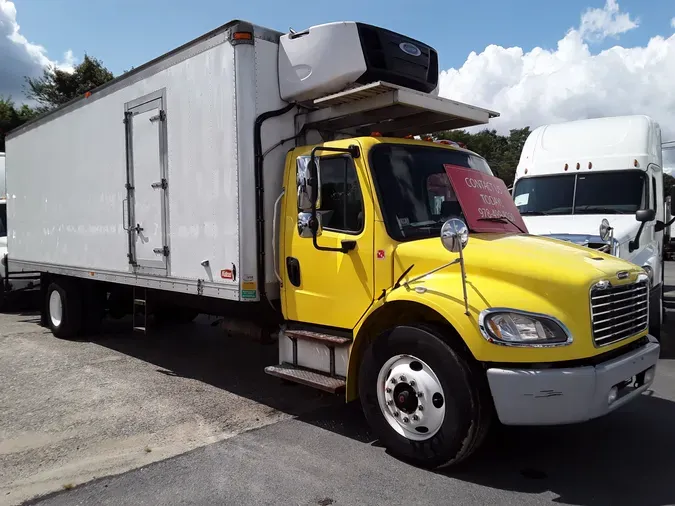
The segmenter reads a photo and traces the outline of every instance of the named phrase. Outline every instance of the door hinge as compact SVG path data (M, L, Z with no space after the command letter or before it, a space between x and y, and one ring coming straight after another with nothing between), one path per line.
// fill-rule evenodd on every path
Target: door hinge
M164 246L161 248L157 248L153 249L153 252L156 254L161 254L166 257L170 256L169 255L169 248L168 246Z
M165 121L166 117L166 114L164 110L160 110L158 114L150 118L151 123L152 122L157 121Z
M158 182L154 183L150 186L155 189L159 188L163 189L167 189L168 185L168 184L167 180L163 178L160 182Z

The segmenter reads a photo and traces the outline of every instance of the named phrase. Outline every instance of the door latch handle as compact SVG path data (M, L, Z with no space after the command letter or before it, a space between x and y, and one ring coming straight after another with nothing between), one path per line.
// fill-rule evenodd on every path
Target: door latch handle
M144 230L143 227L140 226L140 224L138 224L132 229L134 230L139 234Z
M151 184L151 186L153 189L157 189L159 188L163 189L167 189L168 184L166 179L163 178L160 182L158 182Z

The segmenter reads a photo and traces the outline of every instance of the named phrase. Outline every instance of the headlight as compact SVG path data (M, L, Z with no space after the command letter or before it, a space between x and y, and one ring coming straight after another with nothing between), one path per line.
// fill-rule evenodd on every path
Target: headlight
M643 266L642 268L646 273L649 279L650 286L653 286L653 279L654 273L653 275L653 270L650 266L646 265L647 266Z
M548 316L506 309L490 309L482 312L479 319L480 330L488 341L509 346L530 346L534 347L566 345L572 343L572 336L560 322L553 318Z

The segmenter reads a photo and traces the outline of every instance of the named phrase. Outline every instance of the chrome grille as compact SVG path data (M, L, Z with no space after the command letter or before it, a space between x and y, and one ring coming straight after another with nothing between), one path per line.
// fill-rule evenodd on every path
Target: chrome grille
M601 286L594 287L591 292L591 311L594 343L598 346L607 345L635 335L645 330L648 325L648 311L649 293L648 280L626 285L605 288Z

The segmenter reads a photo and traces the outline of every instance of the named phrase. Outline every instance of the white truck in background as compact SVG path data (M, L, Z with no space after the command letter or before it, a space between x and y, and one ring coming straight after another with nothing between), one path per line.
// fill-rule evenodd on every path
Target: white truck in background
M541 126L532 131L524 145L516 172L512 194L514 201L531 233L565 240L600 250L630 261L643 268L649 277L651 286L649 305L650 333L658 337L663 319L663 267L665 248L665 231L668 221L664 196L660 126L652 118L640 115L581 120Z
M17 293L37 287L39 284L39 275L32 273L25 273L17 274L9 272L7 261L7 233L8 229L7 216L7 196L5 171L5 153L0 152L0 267L0 308L3 308L10 297Z

